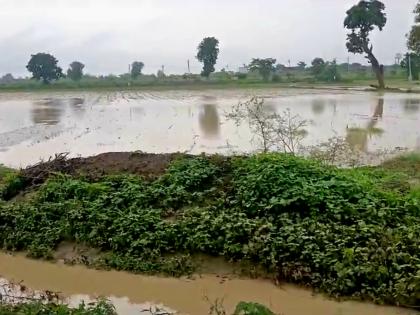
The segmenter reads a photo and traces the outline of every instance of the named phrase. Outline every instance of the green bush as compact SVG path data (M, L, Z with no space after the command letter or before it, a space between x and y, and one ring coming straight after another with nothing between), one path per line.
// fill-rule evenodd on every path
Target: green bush
M199 253L223 257L227 260L244 261L261 266L281 279L311 286L335 296L348 296L395 304L418 305L420 288L420 201L417 193L399 187L405 178L387 171L366 168L347 170L326 166L317 162L285 154L262 154L248 157L236 157L231 159L198 157L176 160L164 175L154 180L129 175L109 176L93 181L61 175L50 178L31 199L0 204L0 245L9 250L28 250L31 256L48 258L62 241L81 243L101 250L104 254L95 262L96 266L146 273L164 273L176 276L194 271L193 255Z
M275 315L273 312L263 305L256 303L254 303L240 302L237 306L233 315Z

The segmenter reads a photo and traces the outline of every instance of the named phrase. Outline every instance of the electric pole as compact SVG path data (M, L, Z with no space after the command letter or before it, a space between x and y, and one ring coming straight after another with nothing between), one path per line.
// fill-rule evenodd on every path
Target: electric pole
M187 62L188 72L189 75L191 73L190 68L190 60L188 58Z

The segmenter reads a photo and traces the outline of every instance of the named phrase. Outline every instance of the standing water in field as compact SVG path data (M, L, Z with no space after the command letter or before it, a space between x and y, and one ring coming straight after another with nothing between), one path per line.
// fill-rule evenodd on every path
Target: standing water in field
M226 119L226 115L238 102L248 100L254 95L265 98L265 105L269 110L280 113L289 108L293 114L309 121L303 144L309 146L321 143L336 135L344 138L351 147L366 152L399 148L420 149L420 95L396 93L383 94L351 91L322 91L291 89L245 90L166 91L158 92L90 92L40 93L0 93L0 163L10 166L23 167L62 152L70 152L71 156L85 156L112 151L133 151L138 150L155 153L184 152L195 154L203 152L227 154L249 152L257 149L247 124L236 126L234 122Z

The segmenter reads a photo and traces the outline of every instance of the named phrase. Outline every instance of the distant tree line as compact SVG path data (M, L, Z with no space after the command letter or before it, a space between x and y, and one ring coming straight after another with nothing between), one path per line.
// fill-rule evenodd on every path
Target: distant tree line
M378 82L378 88L385 89L384 67L375 56L370 38L370 33L377 28L381 32L386 25L387 19L385 12L385 6L380 0L361 0L347 11L343 26L348 30L346 46L348 51L355 54L363 54L370 64ZM65 77L78 82L84 75L85 65L78 60L71 63L65 75L59 66L56 57L42 52L31 56L26 69L31 72L33 78L48 84L52 81ZM292 77L291 70L307 70L307 64L301 60L296 67L286 67L280 64L276 64L276 58L254 58L245 68L259 74L264 81L279 80L278 73L285 70L287 77ZM420 67L420 1L414 11L416 15L415 24L408 35L407 45L409 52L401 62L401 66L411 69L413 76L417 80ZM220 51L218 38L212 37L206 37L198 44L196 59L203 64L201 76L208 78L214 72ZM310 65L310 72L317 80L328 81L337 81L341 78L336 61L325 61L321 58L315 58ZM140 61L134 61L130 66L130 76L134 80L140 77L145 65ZM162 69L158 74L159 79L166 77ZM407 64L410 58L412 64Z

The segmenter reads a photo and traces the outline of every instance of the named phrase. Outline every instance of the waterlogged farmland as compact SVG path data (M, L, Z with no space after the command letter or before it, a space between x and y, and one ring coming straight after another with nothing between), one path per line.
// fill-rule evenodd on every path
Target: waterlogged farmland
M268 111L280 113L289 108L293 114L308 120L307 135L303 141L303 145L315 145L333 136L343 137L351 147L365 152L401 148L415 149L420 147L420 95L391 93L383 94L352 91L335 91L288 89L252 90L159 91L95 92L4 93L0 95L0 162L13 167L26 166L48 158L58 152L70 152L71 156L86 156L104 152L140 150L146 152L164 153L177 151L197 154L202 152L228 154L254 151L257 147L247 124L236 126L234 122L226 119L226 115L239 101L247 101L253 96L265 97L265 105Z
M243 90L99 93L95 92L0 94L0 162L15 167L34 165L17 171L0 165L0 242L2 249L15 255L0 254L0 284L14 282L34 290L61 292L71 305L77 305L83 298L108 297L122 315L141 314L141 308L159 305L182 314L226 314L214 311L214 303L222 301L229 315L240 301L253 301L267 305L277 314L416 314L420 299L419 265L420 158L418 153L412 152L375 167L338 168L317 160L283 153L239 154L257 150L250 127L246 122L238 125L228 117L238 103L247 101L255 94L261 99L264 113L282 113L286 109L306 120L304 146L314 145L338 135L352 148L365 152L403 148L414 150L419 148L420 97L412 94L381 94L353 91L291 90ZM71 159L64 154L44 163L35 163L59 152L70 152L71 156L94 156ZM358 300L353 302L328 300L328 297ZM224 155L193 155L200 152L219 153ZM48 259L53 262L35 261L28 258ZM161 314L150 309L144 314ZM396 307L377 306L372 303L392 305Z

